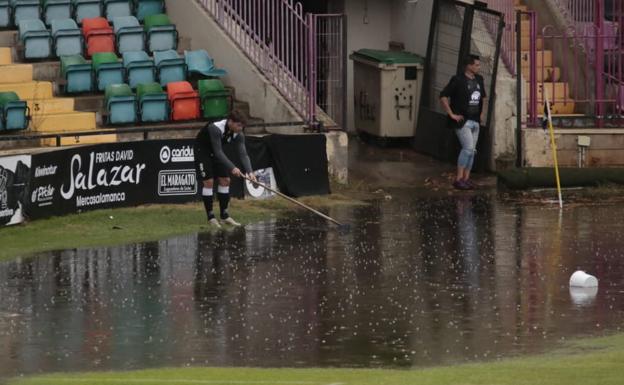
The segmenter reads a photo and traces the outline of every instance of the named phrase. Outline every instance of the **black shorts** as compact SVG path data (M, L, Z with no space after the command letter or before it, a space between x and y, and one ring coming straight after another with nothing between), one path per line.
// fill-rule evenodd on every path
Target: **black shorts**
M200 147L195 146L194 149L195 166L200 180L205 181L203 180L213 179L216 177L229 177L229 171L226 166L219 162L217 160L212 153L201 149Z

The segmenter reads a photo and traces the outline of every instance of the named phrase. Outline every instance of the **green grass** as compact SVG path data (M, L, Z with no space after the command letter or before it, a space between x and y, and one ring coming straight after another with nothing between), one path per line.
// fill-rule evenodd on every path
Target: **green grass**
M87 247L108 246L161 239L166 237L202 231L214 231L207 224L205 212L201 203L182 205L154 205L128 208L101 210L35 221L17 226L0 228L0 261L47 251ZM233 200L230 211L234 218L244 224L260 221L274 215L282 215L293 210L298 210L297 206L282 199L277 198L269 200L254 201L250 200ZM303 202L317 208L339 205L362 203L339 193L327 196L302 198ZM218 210L217 203L214 210Z
M472 364L411 370L301 369L206 368L175 369L171 368L130 372L113 372L70 374L60 374L11 380L8 385L88 385L133 384L137 385L188 384L205 384L220 385L237 384L328 385L333 384L356 385L595 385L621 385L624 381L624 334L607 338L582 340L577 343L568 344L565 348L547 354L525 358L510 359L499 362Z

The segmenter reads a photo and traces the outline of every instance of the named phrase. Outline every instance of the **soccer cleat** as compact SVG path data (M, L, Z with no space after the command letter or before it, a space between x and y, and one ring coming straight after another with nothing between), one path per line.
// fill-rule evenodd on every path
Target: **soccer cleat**
M214 227L220 230L221 226L219 222L216 218L210 218L208 222Z
M227 218L222 220L222 222L228 224L232 226L239 227L241 226L241 224L235 221L233 218L229 217Z

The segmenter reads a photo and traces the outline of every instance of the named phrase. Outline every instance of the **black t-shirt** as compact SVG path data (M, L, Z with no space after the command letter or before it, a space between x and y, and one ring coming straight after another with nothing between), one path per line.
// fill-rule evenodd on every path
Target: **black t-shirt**
M449 98L451 110L456 114L463 115L466 120L473 120L479 122L483 104L483 99L487 96L485 89L483 77L476 74L474 79L470 79L463 73L452 77L446 87L441 91L440 96Z

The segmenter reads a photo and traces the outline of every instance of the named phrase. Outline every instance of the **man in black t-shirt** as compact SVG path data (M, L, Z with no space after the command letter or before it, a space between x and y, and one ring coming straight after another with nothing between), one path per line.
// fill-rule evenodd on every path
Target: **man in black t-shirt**
M456 181L452 184L456 189L466 190L474 188L474 184L470 180L470 174L474 161L479 133L480 125L484 120L484 106L486 95L483 77L478 74L480 67L479 56L471 55L466 59L464 73L453 76L446 87L442 91L440 95L441 103L449 118L449 124L455 131L462 147L458 157Z
M227 119L209 124L202 128L198 134L194 146L194 154L197 171L203 183L202 196L209 223L218 228L222 227L213 212L213 195L214 177L218 179L217 193L220 209L220 217L222 222L234 226L240 226L240 224L230 217L227 211L230 199L229 191L230 185L230 174L241 178L243 174L223 152L223 147L227 145L234 145L237 150L248 178L255 181L250 160L246 150L243 131L245 124L245 120L241 113L233 110Z

